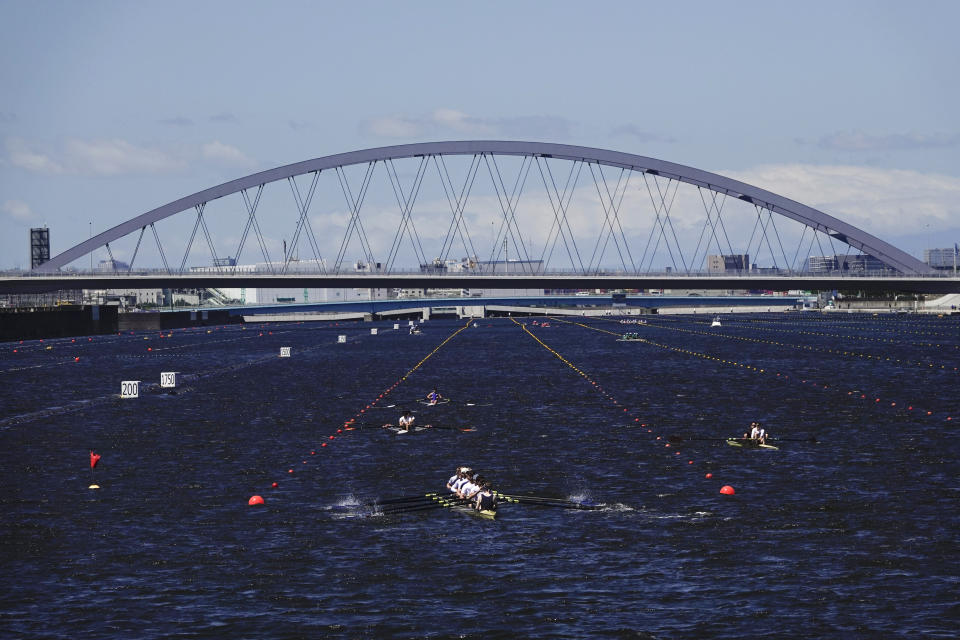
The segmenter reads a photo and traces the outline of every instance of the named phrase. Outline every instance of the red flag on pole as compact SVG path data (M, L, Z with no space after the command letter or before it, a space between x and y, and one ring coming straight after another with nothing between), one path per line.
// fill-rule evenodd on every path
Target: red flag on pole
M92 450L90 453L90 466L92 470L97 464L101 457L100 455L95 453Z

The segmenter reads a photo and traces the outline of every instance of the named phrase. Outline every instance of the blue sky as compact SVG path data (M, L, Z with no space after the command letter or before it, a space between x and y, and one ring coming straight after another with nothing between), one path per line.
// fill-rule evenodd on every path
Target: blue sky
M553 141L628 151L730 175L825 210L919 256L923 247L960 242L960 47L955 31L960 18L958 2L495 2L473 3L433 2L0 2L0 268L28 265L28 229L49 224L55 254L97 232L167 202L221 182L273 166L356 149L418 141L485 138Z

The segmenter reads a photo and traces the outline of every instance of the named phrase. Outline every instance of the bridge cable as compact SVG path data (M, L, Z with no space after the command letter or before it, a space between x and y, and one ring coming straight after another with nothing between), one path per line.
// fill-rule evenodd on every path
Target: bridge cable
M673 222L670 218L670 212L675 201L675 198L679 189L680 182L676 180L674 189L673 196L668 207L664 201L663 213L664 211L664 221L669 225L673 239L685 273L689 275L690 271L687 267L685 258L674 227ZM667 178L668 182L666 194L669 194L669 184L673 182L671 178ZM671 251L671 259L674 263L674 269L677 265ZM660 192L659 182L655 176L655 182ZM669 239L665 238L669 250Z
M262 183L258 188L257 194L252 203L246 189L241 190L241 194L245 204L248 214L248 218L236 253L236 262L240 263L240 257L248 235L250 228L253 227L258 239L262 253L271 273L275 273L273 265L269 258L259 227L255 217L255 212L258 207L264 186Z
M567 216L567 211L583 165L583 160L573 161L562 195L558 188L549 164L545 158L541 164L541 157L535 157L554 215L557 231L557 235L552 234L554 226L552 223L542 257L543 264L547 265L550 261L558 239L562 238L573 269L576 270L578 262L581 273L585 271ZM555 196L557 201L555 206L553 199ZM571 253L571 244L574 249ZM546 173L543 172L546 165ZM566 224L566 232L563 231Z
M206 222L201 213L199 220L201 228L203 232L209 248L215 269L220 270L220 268L217 264L217 258L216 254Z
M623 253L625 249L630 260L632 271L636 273L636 268L629 250L629 246L624 235L618 212L628 187L631 172L621 168L612 196L601 165L597 164L597 171L604 186L602 193L592 164L588 164L605 214L605 219L587 269L593 269L593 258L597 256L596 272L599 273L604 253L612 237L624 270L628 270ZM614 227L614 221L619 229L623 243L622 249ZM603 247L599 246L603 238ZM626 181L623 180L626 173ZM606 195L604 199L604 191Z
M659 239L662 237L674 268L677 266L666 230L666 223L670 223L671 230L673 230L672 224L669 219L669 211L673 205L679 184L674 189L668 205L667 201L670 191L670 185L674 180L667 178L668 183L665 189L661 189L656 173L654 176L654 183L657 189L660 202L658 207L647 179L647 174L644 174L644 181L655 210L655 220L647 246L649 247L649 243L656 231L656 225L659 224L661 233L657 238L657 242L652 253L648 269L652 269L652 265L659 243ZM679 251L679 244L676 240L676 235L673 231L676 244ZM664 215L664 220L660 219L661 210ZM683 263L682 252L680 257Z
M768 216L769 220L769 224L772 226L780 248L781 254L784 260L784 266L787 267L787 262L788 262L783 245L783 241L775 224L775 219L773 216L773 210L767 209ZM776 266L775 258L774 260L775 266ZM769 238L768 243L769 245Z
M520 264L525 272L531 259L522 238L522 234L516 221L515 208L529 172L529 164L525 155L523 158L520 169L512 191L509 195L508 193L494 155L490 154L490 160L484 153L483 157L492 181L502 213L504 219L502 223L492 250L496 250L502 234L505 244L508 236L513 242L519 257L527 261ZM505 255L505 271L507 256Z
M403 233L406 231L415 252L421 264L427 264L426 254L424 252L412 218L412 210L422 184L428 161L427 156L421 156L419 166L409 195L404 194L396 168L392 159L387 160L385 164L398 205L401 209L401 222L397 229L386 265L388 272L392 267L402 242Z
M795 253L794 257L791 263L791 270L796 271L796 261L799 256L801 249L802 251L803 241L808 229L812 229L804 224L801 235L801 236L798 242L797 249ZM810 268L808 264L807 269Z
M309 219L308 212L315 194L320 172L318 171L314 173L314 178L305 201L300 194L298 186L294 180L292 184L294 196L297 201L298 208L302 209L303 220L308 239L314 252L315 259L322 273L326 273L326 269L323 265L318 244Z
M351 217L348 223L334 267L334 272L338 273L351 237L356 230L358 238L365 253L365 258L369 264L375 264L376 262L368 240L359 217L360 210L365 199L377 160L368 163L358 196L354 198L347 179L342 167L335 168L341 188L351 212Z
M182 274L195 238L196 233L199 226L202 213L202 210L205 208L206 202L194 206L198 213L198 216L193 228L180 268L178 272Z
M146 229L146 224L141 229L131 260L129 264L127 273L131 274L134 262L138 253L139 248Z
M438 154L433 157L439 175L450 207L453 215L441 252L441 259L446 260L453 245L453 234L454 230L458 233L468 258L478 256L464 218L465 207L473 186L479 166L479 156L474 154L463 186L458 197L443 156Z
M160 240L154 224L152 221L149 225L153 233L161 258L165 269L169 275L172 275L172 271L171 271L163 250L162 244Z

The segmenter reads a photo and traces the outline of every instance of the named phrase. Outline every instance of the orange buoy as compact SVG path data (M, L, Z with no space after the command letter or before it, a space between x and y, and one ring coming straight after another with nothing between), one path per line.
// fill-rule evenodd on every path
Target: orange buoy
M253 495L248 501L248 505L252 506L259 505L264 505L264 499L258 495Z
M729 485L725 485L720 489L720 493L726 495L735 495L735 491L733 487Z

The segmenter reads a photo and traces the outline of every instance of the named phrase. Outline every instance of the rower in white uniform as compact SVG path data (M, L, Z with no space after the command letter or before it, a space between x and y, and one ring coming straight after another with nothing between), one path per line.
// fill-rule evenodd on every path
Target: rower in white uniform
M459 468L456 480L452 483L448 485L453 493L459 496L460 489L467 481L469 475L473 471L468 467L464 466Z
M466 481L462 484L457 492L458 499L469 499L473 497L480 488L475 481L479 478L479 474L470 475L468 472Z
M410 432L414 426L415 418L409 410L405 410L399 419L398 423L400 428L404 432Z
M451 492L455 492L457 490L453 487L462 479L464 470L469 468L464 466L461 466L456 469L455 475L451 476L446 485L446 486Z

